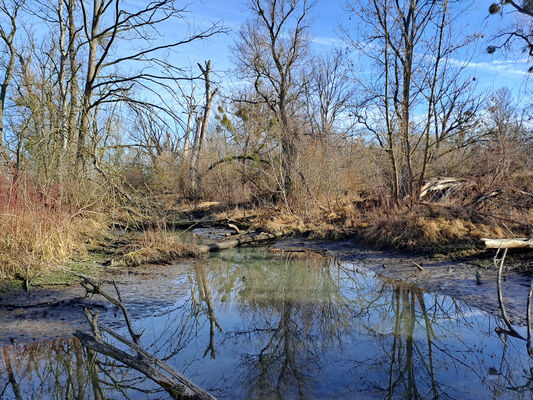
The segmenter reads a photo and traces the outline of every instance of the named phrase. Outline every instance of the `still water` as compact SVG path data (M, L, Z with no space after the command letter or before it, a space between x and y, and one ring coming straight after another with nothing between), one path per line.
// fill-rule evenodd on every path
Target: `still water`
M496 318L445 296L426 293L414 288L386 281L357 265L319 256L297 258L273 254L264 248L243 248L224 251L205 261L187 266L170 282L173 290L150 296L150 307L142 306L142 299L130 301L136 330L143 331L142 345L219 398L250 399L533 399L533 364L522 341L508 337L506 346L494 331L498 323ZM74 338L4 347L0 357L0 398L5 399L152 399L167 398L166 393L142 376L103 356L93 357ZM124 332L119 316L114 326Z

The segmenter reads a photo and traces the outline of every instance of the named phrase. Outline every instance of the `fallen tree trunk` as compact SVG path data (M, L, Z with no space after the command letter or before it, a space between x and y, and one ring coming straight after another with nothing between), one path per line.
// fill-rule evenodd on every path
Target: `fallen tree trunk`
M217 243L213 243L202 245L196 246L203 252L211 252L220 250L233 248L239 246L243 244L249 244L258 243L278 238L282 236L282 234L274 233L267 233L263 232L256 235L245 236L238 239L232 239L221 241Z
M117 285L113 282L117 297L113 297L102 289L100 284L87 277L80 274L75 274L83 279L82 285L85 289L87 294L97 294L101 295L113 304L122 310L131 340L125 338L106 326L98 322L98 313L85 309L84 312L94 335L90 335L78 330L75 335L85 347L93 351L110 357L140 372L163 388L175 399L186 399L215 400L214 396L187 378L169 365L152 354L142 347L140 343L141 334L136 333L132 326L130 317ZM131 355L110 343L105 341L101 333L103 331L135 352L137 356Z
M495 239L484 238L480 239L484 242L486 248L497 249L520 248L533 248L533 239L523 238L501 239Z
M213 396L201 388L177 371L151 354L141 347L126 339L104 326L100 325L101 330L104 331L123 343L127 345L138 353L137 358L127 353L108 343L102 341L93 336L80 331L76 331L75 336L80 340L81 344L101 354L106 355L142 373L158 384L175 398L216 400ZM170 377L158 370L154 365L168 373Z
M187 393L184 386L176 382L144 360L134 357L119 349L104 342L101 342L97 340L92 336L78 330L75 335L80 341L82 345L96 352L110 357L121 362L129 367L138 371L144 374L163 388L174 398L187 397L191 397L195 395L191 392Z
M216 219L202 218L197 219L184 219L170 220L166 221L167 227L177 229L175 228L187 229L195 227L227 227L231 224L238 224L241 226L248 226L250 222L248 218L231 219L227 218Z

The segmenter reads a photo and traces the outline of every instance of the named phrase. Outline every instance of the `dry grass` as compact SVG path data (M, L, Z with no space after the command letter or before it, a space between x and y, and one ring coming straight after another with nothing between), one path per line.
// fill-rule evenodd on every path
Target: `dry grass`
M480 245L479 239L483 237L505 237L505 233L502 228L474 222L459 218L431 217L417 215L416 213L411 212L388 217L384 217L360 231L360 237L366 242L382 248L397 248L411 251L428 252L442 251L448 247L456 249L467 246L474 249Z
M97 213L87 217L85 212L72 212L61 205L56 191L45 192L36 188L28 179L19 178L14 184L7 174L1 174L0 179L0 232L0 280L17 278L26 281L30 281L50 269L53 264L58 264L72 257L85 251L85 244L92 237L101 233L107 226L104 218Z
M198 257L203 254L196 245L190 244L182 243L180 239L179 234L162 230L148 230L143 233L143 237L126 246L121 251L122 254L112 260L111 265L115 267L135 267L148 264L166 264L183 258Z

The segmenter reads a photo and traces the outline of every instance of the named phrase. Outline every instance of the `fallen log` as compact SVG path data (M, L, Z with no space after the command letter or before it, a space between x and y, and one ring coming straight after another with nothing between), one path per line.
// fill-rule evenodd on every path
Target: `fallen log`
M438 201L450 197L458 189L463 186L467 184L465 180L448 177L440 177L431 179L421 187L419 199L427 198L433 202L437 202Z
M533 248L533 239L523 238L501 239L497 239L484 238L480 239L484 242L486 248L495 249L521 248Z
M80 341L82 345L96 352L110 357L144 374L163 388L175 398L186 397L192 397L195 395L191 392L187 392L184 386L174 381L147 362L141 359L134 357L119 349L104 342L100 342L92 336L78 330L75 335Z
M232 239L221 241L216 243L212 243L203 245L197 245L198 249L203 252L211 252L220 250L233 248L239 246L243 244L251 244L258 243L278 238L282 236L282 234L274 233L267 233L263 232L256 235L245 236L238 239Z
M230 223L226 225L231 229L234 230L236 234L241 234L241 230L234 224L233 223Z
M166 363L155 356L142 347L140 343L141 334L136 333L133 328L130 317L117 285L113 282L117 297L113 296L102 290L100 284L87 277L78 274L83 280L82 285L85 289L87 294L97 294L101 295L113 304L121 308L131 340L125 338L98 321L98 313L85 309L84 313L91 327L93 336L78 330L75 335L85 347L93 351L110 357L140 372L163 388L175 399L186 399L215 400L215 397ZM136 356L132 355L110 343L105 341L101 333L103 331L135 352Z
M230 225L234 225L237 223L242 226L246 226L249 225L249 220L246 218L238 219L220 218L222 219L203 218L198 219L186 219L170 220L166 221L166 226L170 228L177 229L189 229L195 227L222 227L226 228ZM229 227L233 230L235 228Z
M108 356L142 373L158 384L177 398L191 398L198 399L215 400L215 397L177 371L165 362L163 362L140 346L128 340L102 324L99 324L99 328L137 352L137 357L132 356L120 349L93 336L78 330L75 335L83 345L97 352ZM155 368L154 365L168 373L170 377Z

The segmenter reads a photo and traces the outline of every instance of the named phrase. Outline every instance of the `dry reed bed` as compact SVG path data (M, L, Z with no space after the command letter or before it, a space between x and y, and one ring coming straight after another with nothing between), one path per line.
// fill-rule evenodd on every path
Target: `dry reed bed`
M74 211L64 207L61 203L59 190L52 188L45 190L36 186L29 180L23 177L14 177L6 173L0 173L0 248L0 280L11 279L18 279L29 281L51 269L53 265L58 264L74 256L85 252L86 243L96 234L101 233L106 227L106 223L100 214L94 214L87 218L86 212Z
M164 264L185 258L194 258L199 257L203 254L196 245L182 242L179 234L174 232L170 232L160 229L150 230L152 229L143 232L142 238L135 240L118 250L117 254L111 262L112 267L125 268L131 268L149 264Z

